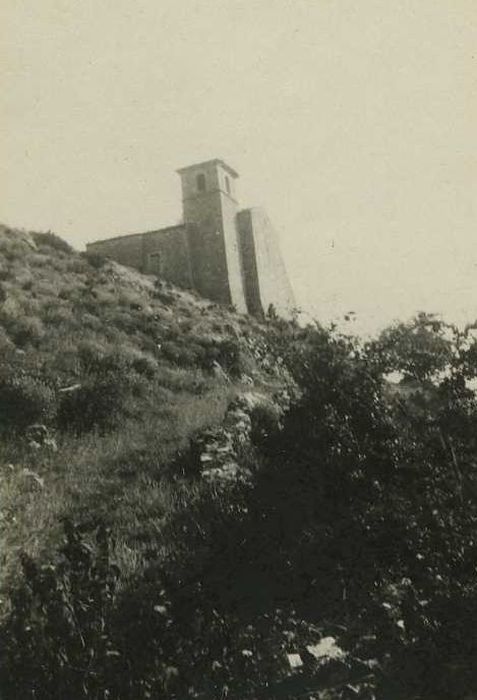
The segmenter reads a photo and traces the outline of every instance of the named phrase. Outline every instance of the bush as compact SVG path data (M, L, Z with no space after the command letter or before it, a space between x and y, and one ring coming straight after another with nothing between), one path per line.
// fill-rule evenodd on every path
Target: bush
M46 246L65 253L73 253L73 248L67 242L57 235L51 232L46 232L42 233L31 233L32 237L36 244L41 247Z
M80 254L87 261L89 265L95 269L101 269L107 262L107 258L104 256L97 253L87 251Z
M35 252L30 254L28 260L31 267L49 267L51 264L52 258L51 254L48 254L39 252Z
M71 259L67 263L67 271L78 274L85 273L88 271L87 261L85 258L84 254L80 254Z
M181 367L192 367L197 366L197 358L195 353L189 348L173 341L165 341L161 346L161 352L169 361Z
M56 326L70 328L74 323L74 316L72 310L66 306L62 306L49 304L42 309L42 314L43 320L46 324Z
M119 652L113 646L110 637L110 611L114 602L118 570L110 561L106 530L101 526L97 529L96 542L93 547L82 540L78 528L66 521L65 526L65 543L56 562L39 568L28 556L22 556L23 581L12 597L12 610L7 622L2 650L1 675L2 697L18 700L37 698L41 700L67 698L105 698L113 688L120 669Z
M44 328L40 319L35 316L15 316L5 313L1 315L0 320L17 346L24 347L30 344L37 347L44 335Z
M78 353L79 359L83 368L86 372L93 372L98 368L109 348L103 341L92 339L81 341L78 345Z
M14 261L22 258L30 253L36 247L30 235L25 232L8 228L0 224L0 253L9 261Z
M90 329L94 331L99 331L104 325L103 321L96 315L86 312L81 316L81 323L84 328Z
M276 406L270 403L260 403L253 407L250 413L252 428L251 438L254 445L259 446L265 446L271 438L277 435L280 427L280 413Z
M241 376L243 370L239 343L235 340L225 339L211 344L209 343L206 344L206 351L204 359L204 369L212 369L216 361L226 372L228 372L232 377L237 378Z
M144 299L141 294L133 289L127 289L127 288L120 291L118 299L112 299L113 303L118 304L116 305L126 307L134 311L142 311L144 304Z
M157 363L154 358L148 355L142 353L138 351L132 356L131 363L132 369L139 374L145 376L149 378L153 378L157 370Z
M54 389L46 382L32 376L21 370L11 375L11 368L7 373L3 367L0 373L0 430L24 430L27 426L37 422L49 422L53 420L56 409L56 394Z
M130 393L126 378L120 373L109 372L103 375L94 375L88 378L77 390L63 395L58 410L58 424L60 429L71 431L77 434L81 434L97 429L100 433L105 433L117 427L121 419L124 415Z

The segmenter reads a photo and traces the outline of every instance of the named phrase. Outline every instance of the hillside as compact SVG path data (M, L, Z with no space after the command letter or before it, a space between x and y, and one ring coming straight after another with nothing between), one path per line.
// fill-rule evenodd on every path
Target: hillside
M60 517L95 519L102 517L117 537L116 554L125 574L141 568L142 543L159 530L173 508L181 466L177 463L175 475L167 472L168 466L195 434L222 422L227 407L236 396L253 389L268 396L285 387L287 378L274 360L267 345L263 326L251 317L241 316L189 293L93 255L80 254L52 234L25 233L2 227L0 231L0 406L3 521L2 578L8 582L17 571L19 546L36 558L58 542ZM31 424L43 425L47 431L36 444L29 434ZM7 514L15 513L14 528Z
M474 326L462 331L428 314L396 324L368 343L314 323L304 328L276 317L260 322L95 256L78 253L52 233L28 233L0 228L0 361L1 631L0 686L4 700L185 700L299 700L472 700L477 694L477 398L477 343ZM391 387L392 374L403 379Z

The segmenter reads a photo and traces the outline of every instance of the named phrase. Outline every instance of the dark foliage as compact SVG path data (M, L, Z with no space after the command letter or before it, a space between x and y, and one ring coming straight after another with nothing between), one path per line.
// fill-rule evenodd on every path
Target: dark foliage
M0 431L22 431L30 424L40 422L51 422L54 418L56 411L56 394L54 385L45 378L27 370L16 367L14 363L0 364Z
M307 698L378 700L466 700L477 691L477 584L474 576L477 565L477 402L467 380L476 376L475 351L471 337L459 333L435 363L429 362L429 336L411 328L412 340L400 336L404 357L391 356L388 347L377 343L364 347L354 340L318 327L303 329L270 320L269 338L299 385L301 392L278 427L276 417L264 409L255 414L254 445L240 457L253 467L254 485L204 488L177 509L162 537L172 544L165 555L154 542L149 542L148 567L140 577L116 592L103 532L96 549L89 550L73 528L67 531L67 545L52 569L37 570L27 561L24 586L17 591L7 629L9 641L2 669L6 698L80 697L133 700L144 698ZM309 650L329 635L337 640L342 654L319 661ZM406 369L415 382L390 387L383 372ZM302 668L290 670L286 653L301 654ZM413 351L417 352L417 371L410 366ZM76 416L88 403L71 409ZM443 340L440 326L431 331ZM191 468L189 479L198 479Z
M1 688L6 698L49 700L68 698L105 698L109 687L115 687L120 667L119 652L113 646L110 636L110 614L115 598L115 584L118 570L109 562L109 550L107 534L103 527L97 527L95 543L89 545L83 540L78 529L66 520L65 524L65 541L56 562L39 568L30 558L24 556L22 561L24 584L12 597L12 611L4 633L8 643L3 649L1 665Z
M118 425L125 412L131 389L126 378L114 371L106 371L97 375L90 375L76 390L62 395L59 405L57 419L58 425L61 430L69 430L75 433L80 434L94 430L104 433L112 429Z
M92 268L98 270L104 267L107 262L107 258L97 253L91 252L80 253L82 256Z

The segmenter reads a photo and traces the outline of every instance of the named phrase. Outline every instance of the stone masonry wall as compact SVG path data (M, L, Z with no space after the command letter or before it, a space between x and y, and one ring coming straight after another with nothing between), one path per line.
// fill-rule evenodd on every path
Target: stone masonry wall
M142 234L134 234L132 235L127 235L87 244L87 252L101 255L110 258L123 265L133 267L143 272L143 249Z
M143 271L150 274L154 274L183 288L190 288L194 286L190 256L188 226L176 226L167 229L143 234Z
M220 200L216 197L213 201L207 198L192 202L187 199L184 203L184 214L186 223L194 224L194 228L189 229L188 239L194 280L196 289L202 296L224 304L232 303L228 281L228 276L225 251L225 244L221 229L221 219Z
M87 244L87 252L96 253L112 259L121 264L132 267L146 274L155 274L183 288L190 288L194 286L193 282L188 228L185 224L155 231L114 238L89 244Z

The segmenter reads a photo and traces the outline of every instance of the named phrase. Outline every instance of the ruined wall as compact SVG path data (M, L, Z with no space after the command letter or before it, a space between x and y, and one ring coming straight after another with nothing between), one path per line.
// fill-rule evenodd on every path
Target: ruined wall
M247 303L250 313L257 314L267 313L271 303L280 315L286 318L291 316L296 303L281 254L278 239L269 219L264 210L260 208L253 208L239 212L237 219L242 255Z

